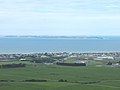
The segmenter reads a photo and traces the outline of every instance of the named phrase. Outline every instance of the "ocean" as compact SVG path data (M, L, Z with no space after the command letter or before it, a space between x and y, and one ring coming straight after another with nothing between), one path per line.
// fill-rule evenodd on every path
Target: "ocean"
M77 38L78 39L74 38L40 38L36 37L32 38L27 38L23 37L25 38L19 37L21 38L15 37L13 38L9 37L5 38L7 37L0 37L0 53L2 54L13 53L11 54L16 53L36 53L53 52L74 52L78 53L85 52L119 52L120 50L120 37L113 37L102 39L93 39L89 38L85 39Z

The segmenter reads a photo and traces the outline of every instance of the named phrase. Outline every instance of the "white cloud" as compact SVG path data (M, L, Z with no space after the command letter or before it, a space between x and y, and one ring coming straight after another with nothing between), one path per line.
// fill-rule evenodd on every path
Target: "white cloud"
M118 30L120 29L119 22L120 24L120 1L118 0L0 0L0 34L27 34L28 32L34 34L59 34L57 35L63 34L68 35L75 34L73 35L82 34L90 34L94 33L99 34L108 34L110 31L102 31L105 30L111 30L112 33L114 34L118 34Z

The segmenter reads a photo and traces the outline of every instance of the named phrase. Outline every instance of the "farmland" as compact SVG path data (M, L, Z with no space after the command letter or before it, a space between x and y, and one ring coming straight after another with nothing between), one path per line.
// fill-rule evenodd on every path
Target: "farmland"
M27 64L26 67L18 68L14 68L0 69L0 90L119 90L120 88L120 68L118 67L109 67L101 66L103 67L89 66L80 67L64 66L58 66L53 64L53 65L38 64L26 62L22 62ZM26 81L24 80L38 80L32 82ZM41 80L46 80L45 82L41 82ZM2 64L6 62L1 62ZM62 80L64 81L59 81ZM17 61L16 63L18 63Z

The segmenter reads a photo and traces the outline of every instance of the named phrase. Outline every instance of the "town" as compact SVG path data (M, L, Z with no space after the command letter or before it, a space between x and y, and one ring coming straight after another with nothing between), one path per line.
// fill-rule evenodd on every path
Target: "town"
M24 61L22 62L26 61L34 63L40 63L50 65L50 64L54 64L61 65L60 63L64 63L63 64L65 63L65 65L67 64L81 64L86 66L86 65L90 66L88 65L94 65L98 66L107 65L118 66L119 68L120 64L120 52L108 52L104 53L106 52L102 53L73 53L62 52L58 53L40 53L24 54L0 54L0 62L19 61L17 62L22 61ZM75 65L71 65L73 66Z

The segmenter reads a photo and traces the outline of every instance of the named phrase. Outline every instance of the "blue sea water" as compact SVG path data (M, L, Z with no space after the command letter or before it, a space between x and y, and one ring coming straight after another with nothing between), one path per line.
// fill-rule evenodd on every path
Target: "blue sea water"
M120 37L118 38L119 37L114 38L110 37L112 38L104 39L81 39L77 38L79 39L71 38L66 39L58 38L60 39L56 38L0 38L0 53L31 53L52 52L115 52L120 51Z

